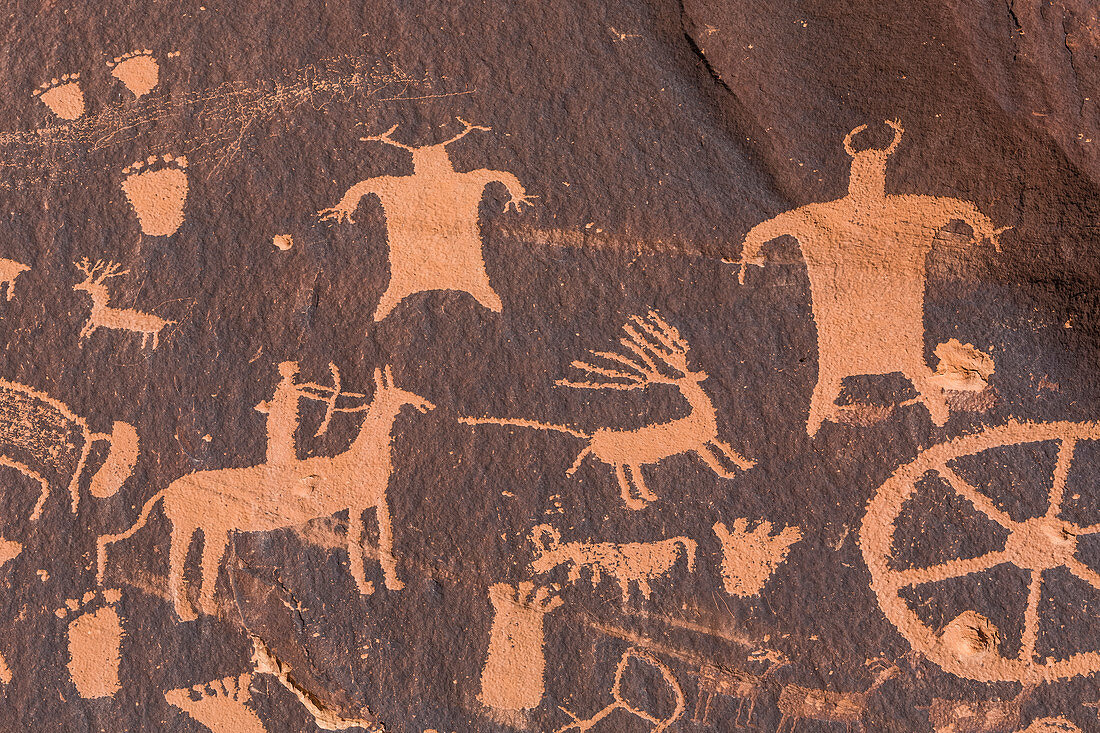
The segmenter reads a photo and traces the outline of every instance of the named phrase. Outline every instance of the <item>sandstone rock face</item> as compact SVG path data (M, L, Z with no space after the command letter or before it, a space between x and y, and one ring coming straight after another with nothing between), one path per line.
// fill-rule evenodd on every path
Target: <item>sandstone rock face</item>
M1100 664L1100 194L1100 14L1086 2L847 1L401 2L51 3L12 7L4 59L11 93L2 96L0 296L0 731L395 731L1084 731L1096 729Z

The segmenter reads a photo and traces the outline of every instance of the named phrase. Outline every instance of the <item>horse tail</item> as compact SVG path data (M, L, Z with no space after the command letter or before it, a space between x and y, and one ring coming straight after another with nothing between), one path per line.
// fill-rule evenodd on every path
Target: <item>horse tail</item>
M682 547L685 556L687 561L688 572L694 572L695 562L696 557L697 545L695 541L687 537L677 537L672 540L674 546L678 545Z
M116 421L113 425L111 436L107 437L110 447L107 459L98 471L93 475L90 486L90 491L93 496L100 499L113 496L131 475L139 453L139 443L138 436L134 428L126 422Z
M169 486L153 495L144 505L137 521L128 529L121 533L102 535L97 538L97 584L101 586L106 567L106 546L129 538L145 525L155 504L163 497L171 486Z

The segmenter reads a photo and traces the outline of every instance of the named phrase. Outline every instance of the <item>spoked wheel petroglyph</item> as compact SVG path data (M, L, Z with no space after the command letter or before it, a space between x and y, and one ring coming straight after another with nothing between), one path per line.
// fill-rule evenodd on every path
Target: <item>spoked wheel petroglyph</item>
M1100 423L1055 422L1042 424L1013 422L931 447L894 473L881 487L871 501L861 529L860 546L872 576L872 587L885 614L915 649L952 674L979 681L1047 682L1100 671L1100 640L1096 649L1053 658L1037 653L1036 646L1041 630L1055 621L1045 617L1042 601L1044 584L1065 582L1047 571L1062 569L1100 592L1100 574L1077 557L1078 537L1100 533L1100 516L1095 524L1083 526L1061 518L1067 479L1081 441L1100 440ZM904 590L985 572L1008 564L1028 573L1028 590L1018 654L1005 656L995 647L988 653L976 653L923 622L901 594ZM954 559L930 566L898 569L891 562L898 520L907 501L915 494L922 479L932 471L942 477L952 492L970 503L984 518L1008 532L1002 548L975 557ZM1050 489L1043 488L1048 500L1045 514L1018 521L997 506L991 498L960 476L950 463L957 458L979 456L990 449L1037 442L1054 442L1058 449ZM968 611L955 619L979 619L972 631L981 642L983 635L993 648L998 641L995 629L990 637L981 627L982 616Z

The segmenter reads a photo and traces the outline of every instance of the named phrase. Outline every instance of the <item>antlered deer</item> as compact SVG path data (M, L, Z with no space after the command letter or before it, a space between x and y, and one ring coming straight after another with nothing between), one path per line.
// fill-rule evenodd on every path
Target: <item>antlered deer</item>
M626 335L619 343L631 354L592 350L591 355L618 365L614 368L574 360L573 366L586 371L591 381L558 380L558 385L580 389L606 389L625 390L642 389L659 383L676 387L691 408L689 414L682 418L629 430L606 428L587 434L569 427L524 420L488 418L460 418L465 424L502 424L568 433L589 441L566 473L574 474L588 455L614 467L624 503L631 509L641 509L658 497L646 487L640 468L679 454L694 453L721 478L733 478L736 474L721 464L727 461L744 471L756 465L718 438L716 408L700 384L709 377L705 372L691 370L688 365L688 345L676 328L670 325L653 310L645 318L635 315L623 328Z
M777 705L782 716L775 733L779 733L787 726L788 731L794 731L796 724L803 719L844 724L850 733L854 725L860 733L865 730L862 720L869 698L887 681L900 671L896 664L886 665L882 658L867 661L868 666L878 667L878 671L870 687L863 693L829 691L788 684L783 687Z
M109 294L105 284L105 279L127 274L128 270L118 272L119 264L98 261L92 266L86 258L75 265L85 276L84 280L74 285L72 290L88 292L94 302L88 319L80 333L79 338L80 345L100 327L128 331L142 334L141 348L144 348L151 337L153 350L157 348L160 330L171 322L154 315L131 309L119 309L109 305Z
M760 675L740 669L731 669L711 663L700 666L698 680L698 692L693 721L708 724L713 697L717 694L738 699L739 703L734 723L734 727L743 727L751 721L757 699L773 673L790 664L789 659L781 653L770 650L759 650L748 656L749 661L767 661L771 663ZM747 715L741 720L748 702Z
M615 579L620 586L624 604L629 602L630 583L635 583L646 599L652 595L649 581L668 573L682 554L686 558L688 571L694 572L696 543L688 537L677 537L649 543L601 543L561 542L561 533L550 525L542 524L533 528L531 536L536 545L536 555L531 564L532 571L538 574L548 573L560 565L569 565L568 580L572 584L579 580L582 567L590 570L592 587L597 587L605 573Z

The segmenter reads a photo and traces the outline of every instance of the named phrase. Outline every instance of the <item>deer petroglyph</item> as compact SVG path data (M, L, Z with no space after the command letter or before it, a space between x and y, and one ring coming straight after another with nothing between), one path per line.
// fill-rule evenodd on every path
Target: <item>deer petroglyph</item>
M387 224L390 267L390 281L374 313L374 321L382 321L405 297L425 291L450 290L466 292L491 311L501 313L502 303L490 284L483 257L481 235L478 224L478 208L486 187L495 182L503 184L511 197L504 210L533 204L515 175L508 172L483 169L466 172L455 172L445 148L474 130L489 131L490 127L476 126L459 119L466 129L446 141L435 145L415 147L393 140L392 135L397 126L380 135L360 139L364 141L380 141L411 152L414 173L406 176L382 176L368 179L352 186L335 206L318 212L322 218L353 223L352 216L364 196L376 195L381 203Z
M119 271L120 264L98 261L93 266L86 258L74 265L85 275L84 279L73 286L73 290L85 292L92 298L93 303L89 317L79 335L79 344L83 347L83 341L88 338L99 328L127 331L142 335L141 348L145 347L151 340L151 349L156 349L159 342L159 333L166 326L176 322L163 319L155 315L128 308L117 308L109 305L110 297L105 281L109 278L127 274L129 270Z
M694 572L696 548L696 542L686 537L676 537L654 542L636 543L602 543L562 542L560 532L552 526L544 524L534 527L531 537L536 546L535 557L531 563L531 570L537 574L545 574L560 566L568 566L568 582L573 583L579 581L582 569L591 573L591 584L594 589L606 574L619 584L624 605L629 602L631 582L635 584L646 599L650 598L652 591L649 582L668 573L682 555L686 560L688 572Z
M464 417L459 420L470 425L487 424L507 425L566 433L589 441L566 473L572 476L588 455L614 467L624 503L631 509L641 509L658 497L646 486L641 470L643 465L656 463L675 454L694 453L721 478L734 478L737 473L721 464L727 461L743 471L756 465L718 438L717 413L712 401L701 385L708 377L706 372L690 369L688 363L689 346L676 328L670 325L653 310L645 318L635 315L623 328L625 335L619 342L630 354L605 351L591 351L592 356L616 364L614 368L574 360L573 366L586 371L591 381L558 380L557 384L571 388L601 390L605 389L624 390L642 389L659 384L674 386L689 404L688 416L631 430L604 428L588 434L570 427L526 420Z
M337 389L330 398L330 411L366 412L359 433L345 453L301 460L289 457L277 464L262 463L251 467L200 471L181 477L148 499L134 525L122 533L102 536L97 541L97 579L103 584L107 545L127 539L144 526L156 504L163 500L164 512L171 525L169 587L180 620L197 618L183 590L184 563L195 532L203 530L200 603L206 613L213 613L215 585L223 554L232 532L261 532L294 526L346 510L350 512L347 542L351 574L361 594L373 593L373 585L366 580L363 564L363 511L375 508L379 529L379 556L387 589L399 590L405 586L398 578L393 550L392 527L386 493L392 471L391 452L393 424L405 405L422 412L435 408L429 401L395 386L389 366L374 371L375 390L370 404L347 408L336 407ZM292 440L296 427L282 432Z
M997 228L972 202L952 198L921 195L888 195L885 191L886 162L899 144L904 129L897 121L886 122L894 131L894 139L886 149L853 150L852 138L867 128L861 124L844 138L844 148L852 158L848 195L832 202L809 204L781 214L754 227L744 238L739 278L743 283L747 264L764 266L760 253L766 243L787 235L799 241L808 268L814 318L818 333L818 379L810 403L806 432L813 437L824 420L831 419L845 378L857 375L878 375L900 372L912 383L936 426L946 423L949 407L924 358L924 300L926 259L938 231L955 220L970 225L975 241L988 240L999 250L998 235L1007 228Z
M872 683L865 692L837 692L788 684L783 687L777 702L782 717L775 733L781 733L786 726L788 731L794 731L796 724L805 719L823 722L842 723L850 730L853 725L862 733L865 729L862 719L869 699L879 688L900 671L896 664L888 664L881 659L869 660L867 664L877 670Z

